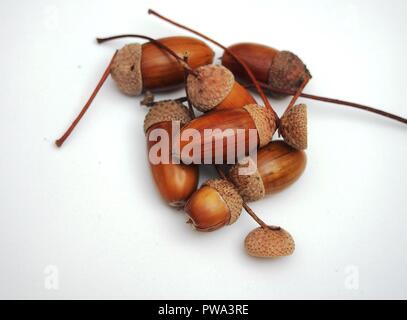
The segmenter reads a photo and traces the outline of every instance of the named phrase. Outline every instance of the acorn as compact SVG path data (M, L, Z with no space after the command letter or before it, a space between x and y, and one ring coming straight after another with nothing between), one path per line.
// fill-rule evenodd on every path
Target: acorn
M213 231L227 225L233 224L239 217L242 210L242 199L232 183L222 179L210 179L202 185L202 187L193 193L186 204L184 209L197 231Z
M246 237L244 242L245 248L248 254L255 257L268 258L272 258L291 255L295 249L295 243L293 237L285 230L279 227L258 227L249 233Z
M149 111L145 117L144 124L144 129L147 139L147 146L149 157L149 162L153 178L160 194L165 201L170 205L176 207L182 207L190 196L197 188L199 177L199 170L198 166L192 164L188 165L181 163L176 163L172 158L171 154L168 155L169 163L152 163L150 156L150 151L158 142L149 138L151 133L156 129L161 129L166 131L170 141L172 136L172 121L180 121L181 126L187 124L191 119L187 108L177 101L169 100L154 103L154 105ZM171 152L171 143L167 152Z
M111 68L111 74L120 90L127 95L136 96L147 90L167 90L183 84L184 80L184 68L175 58L152 42L150 41L143 44L135 43L129 44L120 49L113 61ZM177 36L164 38L157 40L177 54L182 57L187 56L189 65L193 68L213 63L214 53L211 48L202 41L191 37L183 37ZM99 39L99 42L106 41L105 39Z
M277 127L275 115L267 108L255 104L252 104L236 109L215 110L211 112L194 119L180 130L180 137L176 140L180 142L180 156L183 161L187 163L213 163L219 154L223 157L223 163L230 158L236 159L248 154L254 148L265 146L271 139ZM257 130L257 145L251 145L249 130ZM218 135L214 135L208 138L205 133L211 130L216 130L225 134ZM201 153L191 155L190 150L199 149ZM235 144L233 149L227 144L230 140ZM184 140L184 136L190 137L189 132L192 136L192 140ZM243 130L244 135L238 134L238 129ZM245 148L237 148L244 143Z
M206 112L212 110L219 110L233 108L240 108L249 104L255 104L256 102L248 90L235 81L234 75L226 68L220 65L208 65L202 66L194 70L196 74L189 74L187 78L187 89L189 98L191 102L199 111Z
M271 142L257 151L257 163L248 157L231 167L228 175L230 180L235 186L242 197L245 201L255 201L260 199L267 195L280 191L288 187L298 179L304 171L306 164L306 155L304 151L298 150L290 146L282 140L276 140ZM242 169L246 168L249 162L256 169L253 173L246 175Z
M252 71L257 80L265 84L273 86L274 88L292 91L297 91L306 78L311 78L311 75L306 66L298 56L291 52L287 51L281 51L264 45L253 43L238 43L227 48L231 51L247 64ZM237 78L245 83L249 83L249 79L243 69L227 51L225 51L222 60L222 65L230 69Z
M279 130L279 134L283 137L285 142L296 149L303 150L307 148L307 108L305 104L300 104L287 108L280 120Z

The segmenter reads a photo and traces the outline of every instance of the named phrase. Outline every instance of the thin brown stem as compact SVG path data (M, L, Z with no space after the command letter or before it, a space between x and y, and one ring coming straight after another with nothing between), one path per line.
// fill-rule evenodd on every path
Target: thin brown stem
M59 147L63 146L62 145L72 132L86 112L90 106L92 102L108 77L109 76L112 63L117 54L117 51L116 51L98 83L92 94L85 105L82 109L78 116L75 119L67 130L59 139L55 141L55 144Z
M346 106L358 109L377 114L384 117L389 118L407 125L407 119L397 115L375 108L357 103L346 101L344 100L325 97L305 93L301 93L300 97L329 103L334 104ZM289 95L295 95L296 92L294 91L272 87L271 85L265 83L259 82L260 86L264 89L268 90L274 93L279 93ZM244 86L247 87L253 87L252 83Z
M102 38L96 38L96 39L99 44L102 43L113 40L117 39L130 37L134 38L138 38L147 40L151 42L161 49L165 50L168 53L180 62L183 67L187 70L187 72L196 76L197 76L196 72L187 64L185 62L180 56L167 46L163 44L158 40L156 40L153 38L147 36L136 34L121 34L123 35L118 35Z
M203 34L192 29L188 27L163 16L155 11L151 9L149 9L147 14L151 14L180 28L188 31L211 42L224 50L229 54L243 67L253 83L263 102L265 106L269 108L274 114L277 120L278 116L270 104L259 84L252 72L245 62L242 60L226 47L214 40Z
M310 78L308 77L306 77L303 81L301 85L297 90L296 92L293 96L286 110L288 110L292 107L293 107L297 100L301 94L307 83L309 82Z
M243 201L243 207L248 214L262 227L265 228L269 228L269 226L255 214L255 212L249 207L245 201ZM215 167L218 173L221 178L227 181L229 181L225 174L224 173L217 164Z

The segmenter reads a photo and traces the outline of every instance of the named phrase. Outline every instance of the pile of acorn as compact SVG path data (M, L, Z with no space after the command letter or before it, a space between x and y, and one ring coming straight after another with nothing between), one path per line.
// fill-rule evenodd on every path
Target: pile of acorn
M174 161L175 154L169 154L170 163L150 163L152 175L160 195L171 206L184 208L190 222L197 231L212 231L233 223L238 219L243 208L260 226L249 233L245 239L245 247L248 254L257 257L278 257L292 254L295 246L292 236L284 229L266 224L248 207L247 202L255 201L289 186L299 178L306 166L307 130L307 112L305 104L294 104L299 96L351 106L373 112L407 124L407 119L376 109L350 102L304 94L302 90L312 77L303 62L294 54L288 51L279 51L267 46L250 43L242 43L227 48L215 41L191 29L174 22L149 9L150 13L197 35L223 48L222 65L213 64L214 52L202 41L194 38L177 36L155 40L145 36L129 34L97 39L99 43L125 37L135 37L147 40L144 44L133 43L126 45L116 52L92 95L78 116L63 136L55 142L60 147L83 116L106 79L110 74L121 91L127 95L136 96L145 93L142 104L151 107L145 118L144 127L149 152L158 142L149 138L154 129L166 130L169 137L180 136L188 129L194 129L202 135L205 129L229 130L227 136L214 137L211 141L199 139L201 154L182 161ZM207 180L198 189L199 173L199 163L208 163L222 147L224 164L226 163L228 139L245 144L244 153L234 152L235 164L226 166L215 165L220 178ZM264 93L262 88L273 94L294 96L280 118L273 109ZM173 100L155 101L151 91L169 90L185 85L186 96ZM247 153L251 147L248 139L250 130L257 131L256 162ZM264 105L258 105L247 87L255 87ZM240 174L247 165L257 166L250 174ZM191 147L191 141L181 141L179 146L182 154L184 148ZM181 124L180 132L173 132L173 120ZM283 140L271 140L276 130ZM203 114L195 116L194 108ZM246 132L243 136L237 134L238 130ZM206 159L207 154L211 155L211 159Z

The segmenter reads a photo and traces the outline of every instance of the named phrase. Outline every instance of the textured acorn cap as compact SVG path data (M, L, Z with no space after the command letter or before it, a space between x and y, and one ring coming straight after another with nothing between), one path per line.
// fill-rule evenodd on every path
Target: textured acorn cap
M233 184L226 180L222 179L211 179L204 183L204 185L208 186L216 190L220 195L226 203L229 209L230 213L230 219L228 223L229 225L234 223L239 217L242 210L243 201L238 192L233 185Z
M258 132L259 142L259 146L262 147L269 143L271 139L277 128L276 124L276 120L274 115L269 109L265 107L261 107L256 104L250 104L243 107L250 115L254 122L256 128Z
M182 103L172 100L167 100L154 103L154 105L149 111L145 117L144 122L144 131L146 132L152 126L156 124L161 122L172 121L180 121L181 126L187 124L191 119L189 111Z
M203 112L211 110L224 100L231 91L235 81L232 72L220 65L206 65L195 69L197 76L190 74L187 78L187 88L189 97L193 105L199 110Z
M269 84L276 88L289 90L296 91L300 86L306 77L311 78L311 75L305 65L300 58L296 55L288 51L280 51L274 58L271 66L269 72Z
M249 162L251 166L255 166L255 162L249 157L243 158L243 160L231 167L229 174L229 178L236 188L244 201L255 201L260 199L265 196L265 189L263 181L256 167L255 172L249 175L239 174L240 169L247 167Z
M142 83L141 64L142 47L139 43L132 44L126 45L118 51L118 52L112 63L111 70L111 74L117 85L122 92L128 95L135 96L141 94L143 87Z
M283 137L285 142L291 146L299 150L303 150L307 148L307 108L305 104L299 104L292 107L286 110L280 120L279 132Z
M295 248L295 243L293 238L288 232L281 228L277 229L271 228L267 228L259 227L250 232L245 239L245 247L248 254L255 257L264 257L271 258L290 255L294 252Z

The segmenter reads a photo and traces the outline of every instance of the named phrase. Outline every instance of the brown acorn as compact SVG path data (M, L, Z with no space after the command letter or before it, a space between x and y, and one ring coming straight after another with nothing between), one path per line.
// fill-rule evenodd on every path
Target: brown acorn
M233 74L226 68L220 65L215 65L210 65L202 66L194 70L196 74L189 74L187 78L187 85L188 95L191 102L199 111L206 112L212 110L219 110L233 108L239 108L249 104L256 104L255 100L247 90L235 81Z
M271 47L259 44L251 43L238 43L227 48L245 62L252 71L259 82L273 86L274 88L295 91L300 87L305 78L311 78L311 75L305 65L298 56L288 51L279 51ZM243 69L227 51L225 51L222 60L222 64L233 72L234 75L245 83L249 83L249 79Z
M111 68L111 73L112 77L116 82L120 90L127 95L138 95L147 90L167 90L171 88L182 84L184 80L184 68L175 58L152 42L141 44L135 43L126 45L118 51L117 55L113 61ZM177 36L164 38L157 40L178 55L182 57L187 56L189 65L194 68L212 63L214 54L211 48L206 45L203 41L190 37L181 37ZM105 40L99 39L100 42Z
M276 119L273 113L267 108L253 104L236 109L215 110L192 120L191 122L181 129L180 134L181 138L190 129L194 129L194 133L198 134L197 140L193 139L185 140L178 138L177 141L180 141L180 151L183 162L207 163L215 159L215 155L222 153L225 162L231 155L233 159L242 157L249 152L252 147L256 148L266 145L271 139L276 129ZM258 144L254 146L249 145L249 129L257 130L257 137ZM213 136L212 139L205 139L205 130L219 130L226 134ZM202 152L198 155L191 155L185 152L185 148L191 150L200 143L199 147ZM228 145L228 139L232 138L235 143L235 148L231 149ZM236 147L239 143L245 143L245 150L238 150ZM238 129L244 130L244 136L238 134ZM238 151L244 151L245 154L238 153ZM230 155L231 150L235 153Z
M242 199L232 184L226 180L220 179L211 179L204 183L202 187L192 194L185 206L184 210L191 220L196 230L201 231L213 231L227 225L233 224L239 217L242 209Z
M182 207L193 192L196 190L199 178L199 168L195 165L186 165L182 163L178 164L172 161L172 156L169 155L169 163L153 163L149 157L149 162L154 181L162 197L169 205L177 207ZM147 142L148 152L158 141L150 141L149 136L156 129L164 129L168 134L170 140L172 136L172 121L180 121L181 125L188 123L191 119L187 108L180 103L175 101L168 100L155 103L146 116L144 122L144 128L147 138ZM171 152L171 144L168 151Z
M294 240L290 234L285 230L279 227L258 227L249 233L245 239L244 245L246 250L248 254L255 257L268 258L273 258L290 255L294 252L295 248L295 244Z
M296 181L300 177L304 170L306 165L306 155L304 151L297 150L279 139L271 142L257 151L257 164L250 158L245 158L246 161L242 161L236 165L232 166L229 172L229 179L235 186L245 201L253 201L258 200L269 194L277 192L287 187ZM245 175L241 170L247 167L248 161L254 166L255 170L253 173Z

